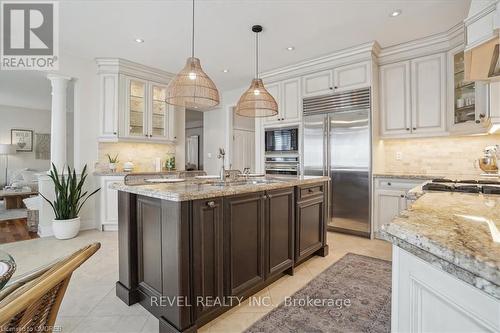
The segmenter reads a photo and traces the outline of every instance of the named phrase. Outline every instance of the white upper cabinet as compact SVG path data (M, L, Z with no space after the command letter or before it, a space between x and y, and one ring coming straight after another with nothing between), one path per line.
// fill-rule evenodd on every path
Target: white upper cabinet
M100 130L99 141L129 141L166 142L175 140L174 127L174 113L165 101L167 84L172 74L121 59L99 58L97 62L100 81Z
M333 90L336 92L363 88L370 87L371 83L371 63L367 61L368 62L363 62L345 66L335 68L333 71L333 75L334 83Z
M278 115L271 117L266 117L264 121L265 124L276 124L298 122L300 121L302 109L301 104L300 83L300 79L292 79L266 85L266 88L275 99L278 104Z
M381 133L382 137L398 137L442 135L446 133L446 59L445 54L437 54L388 65L380 66L380 91Z
M272 84L266 84L265 86L267 90L274 98L278 105L278 114L275 116L262 118L264 119L264 123L271 123L278 122L280 118L279 110L280 111L281 110L280 95L281 86L280 83L276 83Z
M333 90L333 71L329 70L319 72L303 76L303 97L309 97L327 94Z
M411 133L411 111L410 88L410 61L387 65L380 67L380 92L381 126L382 136L397 135L405 135Z
M446 59L444 54L439 54L418 58L411 61L412 121L412 133L422 133L426 134L431 133L442 133L446 131L446 68L445 63Z
M336 67L332 70L323 71L303 76L303 97L310 97L328 94L334 92L338 92L363 88L371 86L371 63L367 61L338 67Z
M283 121L296 122L300 121L302 109L301 105L300 84L300 79L291 79L283 82L282 87L282 100L281 117Z
M119 83L118 74L104 74L100 76L100 90L101 94L100 101L100 141L115 141L118 137L118 126L119 122L118 118L119 102L118 97Z
M447 115L448 123L448 129L451 133L458 134L475 134L487 132L489 123L488 90L488 83L479 81L471 82L465 80L464 61L464 50L463 45L449 51L447 57L448 82L447 89L448 94L447 105L448 111Z

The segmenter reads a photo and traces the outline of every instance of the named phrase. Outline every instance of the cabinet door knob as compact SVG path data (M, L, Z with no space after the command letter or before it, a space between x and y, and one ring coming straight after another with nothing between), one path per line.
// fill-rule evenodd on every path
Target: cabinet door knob
M113 132L114 135L117 135L117 132Z
M334 86L334 89L338 89L338 86Z
M390 186L392 185L391 182L388 182L387 185Z
M401 194L400 197L403 198L406 196L403 194Z
M412 128L414 132L416 130L418 129L415 127Z
M148 137L148 134L145 134L145 137Z
M152 137L152 134L150 134L149 137Z
M309 189L308 190L309 193L313 193L315 191L311 188Z
M482 112L479 116L481 119L486 117L487 116L483 113Z
M475 120L475 123L478 124L482 121L479 120Z
M329 87L330 90L333 90L333 87Z
M406 128L407 131L411 130L409 129L411 128Z
M209 201L208 203L207 201L207 206L211 208L214 208L215 206L215 202L213 201Z

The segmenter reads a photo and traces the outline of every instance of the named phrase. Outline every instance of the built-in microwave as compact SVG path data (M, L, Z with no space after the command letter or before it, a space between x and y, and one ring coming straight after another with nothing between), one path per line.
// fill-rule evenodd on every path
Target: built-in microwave
M265 129L265 153L298 153L299 148L298 143L299 142L298 127L293 127L289 128L283 128Z

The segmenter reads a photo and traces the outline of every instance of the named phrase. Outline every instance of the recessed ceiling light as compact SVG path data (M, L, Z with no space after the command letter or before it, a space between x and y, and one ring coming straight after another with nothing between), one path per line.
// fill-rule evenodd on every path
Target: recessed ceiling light
M136 37L135 42L140 43L144 43L144 39L138 38L137 39Z
M286 48L288 51L292 51L296 49L295 48L294 46L290 46Z
M229 69L224 69L222 70L224 73L228 73L229 71Z
M392 12L390 14L391 17L396 17L400 15L401 15L402 11L403 10L397 9L399 10L395 10Z

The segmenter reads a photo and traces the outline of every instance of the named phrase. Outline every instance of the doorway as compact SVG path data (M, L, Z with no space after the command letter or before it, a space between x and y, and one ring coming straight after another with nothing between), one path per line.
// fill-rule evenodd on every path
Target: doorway
M203 125L203 112L192 110L186 110L185 115L185 170L189 171L198 170L203 170Z
M231 165L231 169L239 170L243 172L246 169L253 173L255 172L255 119L246 117L239 116L233 112L233 125Z

